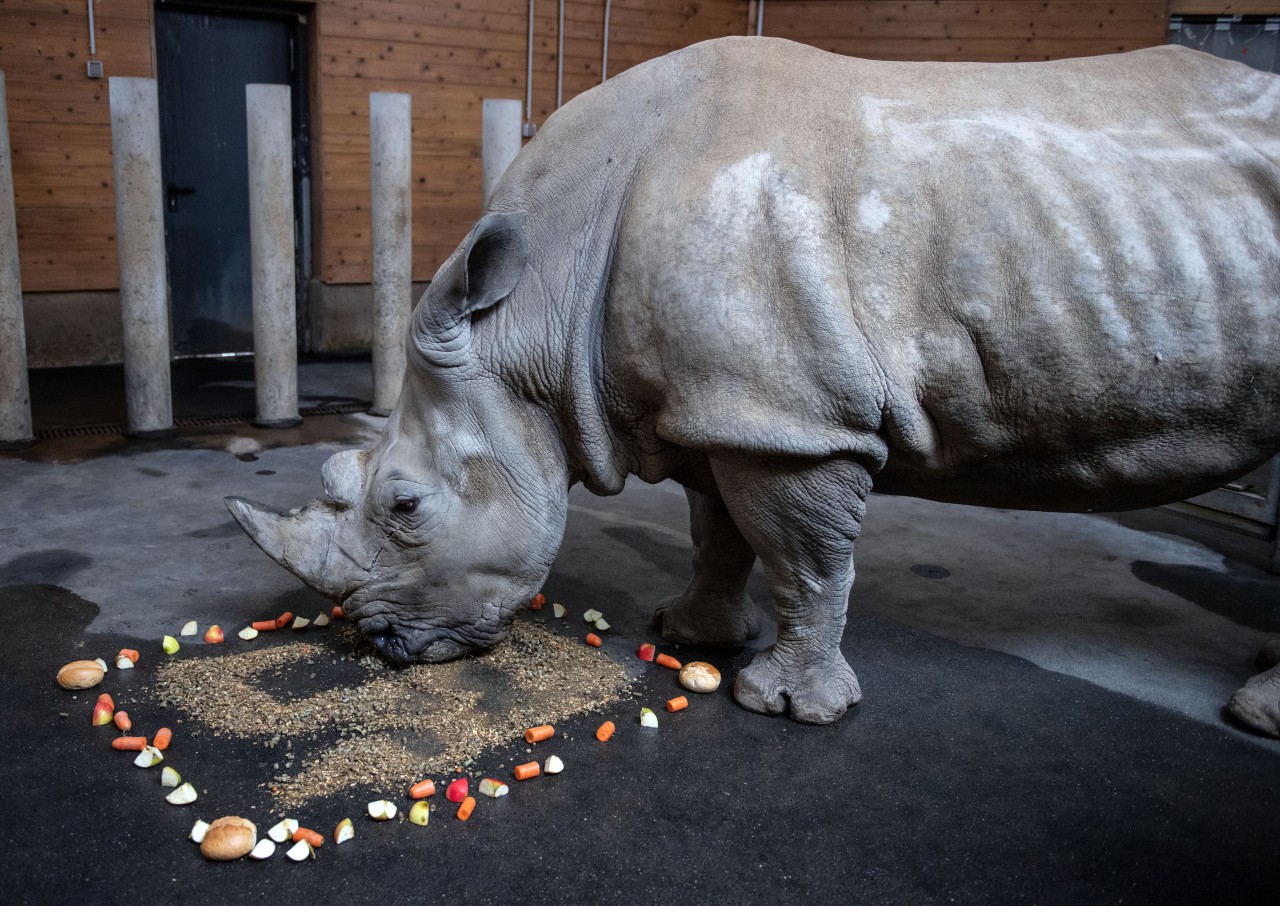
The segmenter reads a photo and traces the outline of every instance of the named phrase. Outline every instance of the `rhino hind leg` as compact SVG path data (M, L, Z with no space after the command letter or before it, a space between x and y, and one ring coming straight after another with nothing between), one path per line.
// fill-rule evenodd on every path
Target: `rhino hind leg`
M737 528L719 497L686 489L690 510L690 529L694 547L694 576L684 593L663 599L656 605L650 628L661 632L664 638L675 643L737 648L760 634L762 621L759 609L744 590L757 556Z
M1254 676L1232 695L1226 707L1231 715L1249 727L1268 736L1280 738L1280 665L1273 665L1268 669Z
M774 601L778 622L778 640L738 674L734 698L747 709L772 715L786 711L797 721L819 724L832 723L862 698L857 678L840 650L849 593L854 579L853 546L859 532L871 483L867 470L851 459L829 459L822 462L736 457L713 460L713 470L729 512L762 562Z

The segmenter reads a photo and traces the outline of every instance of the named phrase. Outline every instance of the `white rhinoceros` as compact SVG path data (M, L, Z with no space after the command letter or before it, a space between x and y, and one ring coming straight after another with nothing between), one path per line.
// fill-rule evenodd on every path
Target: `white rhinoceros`
M563 534L570 485L616 494L630 474L652 483L671 477L689 489L695 575L686 593L660 603L654 620L668 640L737 646L759 630L743 586L758 556L776 605L779 639L736 677L735 698L748 709L830 723L861 698L858 681L839 649L854 572L852 553L870 490L999 507L1086 511L1143 507L1200 493L1250 469L1280 449L1280 78L1179 47L1034 65L894 63L848 59L782 40L729 38L698 45L633 68L565 105L514 161L482 218L438 272L413 315L404 392L375 449L335 455L322 471L327 498L286 516L232 497L231 512L266 552L343 606L386 655L398 661L438 661L496 643L543 582ZM1280 676L1251 696L1273 732L1280 717Z

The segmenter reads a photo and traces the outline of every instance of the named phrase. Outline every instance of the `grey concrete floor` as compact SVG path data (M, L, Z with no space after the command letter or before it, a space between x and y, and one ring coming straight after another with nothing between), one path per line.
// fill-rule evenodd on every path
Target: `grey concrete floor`
M873 495L859 548L847 648L867 698L839 731L843 746L877 732L877 702L896 702L904 687L932 689L952 705L940 717L924 701L899 715L908 736L962 738L964 691L945 684L973 684L974 712L1012 701L1048 728L1079 734L1081 720L1130 720L1129 702L1146 703L1204 729L1199 737L1265 771L1280 766L1280 743L1241 731L1220 711L1228 695L1253 674L1252 658L1265 641L1280 634L1280 578L1264 572L1268 547L1168 516L1108 517L977 509ZM372 443L384 421L366 416L326 416L294 431L270 432L243 426L185 433L170 443L141 443L96 439L44 443L22 453L0 455L0 587L55 585L98 605L87 635L155 640L188 620L225 624L262 617L264 603L298 592L299 581L262 555L231 521L221 497L233 493L288 508L320 494L319 466L337 450ZM572 490L569 527L551 579L560 594L594 602L604 598L621 647L645 637L645 618L654 600L680 590L688 580L690 551L684 495L675 485L632 482L614 499ZM967 868L934 866L932 879L904 887L881 877L868 888L868 902L898 902L895 890L924 903L977 889L960 880ZM987 854L983 884L1002 873L1001 895L1044 902L1071 900L1053 887L1060 864L1018 886L1019 860ZM1038 671L1087 683L1065 686L1064 711L1037 712L1020 688L986 682L989 677L1041 685ZM786 725L734 710L725 693L720 727L785 747ZM812 782L835 739L807 735L794 769ZM716 870L729 878L694 890L747 882L753 869L726 852ZM1131 857L1121 852L1094 857L1080 891ZM344 371L345 390L311 388L317 399L362 393L360 371ZM743 902L786 891L795 881L782 874ZM857 659L859 626L873 631L865 668ZM1143 717L1132 732L1164 737L1172 731ZM717 757L752 759L726 738ZM749 589L762 602L769 598L758 569ZM1016 669L981 652L1008 654L1030 666ZM910 831L902 828L895 846L910 847ZM590 901L590 895L564 895L549 901ZM1099 901L1123 898L1119 889L1105 889ZM1071 702L1083 703L1083 714L1066 713ZM1256 832L1275 840L1275 823ZM946 725L920 726L924 714Z

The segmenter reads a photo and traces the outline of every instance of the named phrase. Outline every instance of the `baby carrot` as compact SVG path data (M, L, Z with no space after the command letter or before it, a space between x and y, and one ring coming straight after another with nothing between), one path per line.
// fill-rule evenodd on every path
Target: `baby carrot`
M474 797L468 796L461 804L457 812L457 819L464 821L469 820L476 803Z
M537 593L531 601L530 608L531 611L541 611L545 605L545 595L541 593Z
M616 727L612 721L606 721L598 728L595 735L597 739L602 742L608 741L615 731Z
M277 624L276 620L267 620L263 621L256 621L251 623L251 627L259 632L266 631L273 631L280 628Z
M156 732L153 742L153 746L157 749L162 751L166 750L170 743L172 736L172 732L169 728L165 727Z
M435 786L433 780L427 779L414 784L410 789L409 794L412 799L419 800L432 796L435 792Z
M585 639L587 645L594 647L601 647L602 641L599 636L594 633L588 633Z
M121 649L118 653L117 657L123 657L127 658L132 662L136 664L141 656L137 650L129 649Z
M666 701L666 709L670 712L675 712L686 709L688 705L687 697L683 696L679 696Z
M143 736L122 736L112 740L112 748L121 751L141 751L146 748L147 742L147 737Z
M303 827L299 827L292 836L292 840L295 842L304 840L310 844L313 848L317 848L323 845L324 839L322 835L312 830Z
M539 764L536 761L516 766L514 770L514 776L519 781L523 781L538 776L541 772Z
M681 662L666 654L659 654L655 657L654 662L661 666L678 671L682 666Z
M555 731L553 725L543 725L531 728L524 730L524 737L526 742L531 744L545 740L553 736Z
M131 721L126 711L120 710L114 713L113 721L116 727L124 733L128 733L132 727Z
M282 628L287 625L293 620L294 616L292 612L287 611L276 618L275 623L276 628Z
M337 620L344 619L346 615L342 605L337 605L332 608L331 615L331 619Z

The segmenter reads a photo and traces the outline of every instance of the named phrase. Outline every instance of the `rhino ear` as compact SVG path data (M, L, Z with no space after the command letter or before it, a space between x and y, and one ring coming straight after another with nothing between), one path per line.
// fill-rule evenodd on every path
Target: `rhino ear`
M431 334L454 327L478 312L492 307L511 293L525 270L528 260L528 242L524 231L525 211L487 214L478 222L456 254L444 265L434 279L421 311L419 328Z

